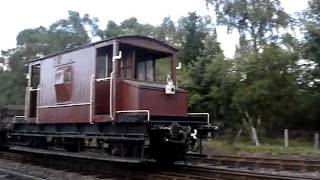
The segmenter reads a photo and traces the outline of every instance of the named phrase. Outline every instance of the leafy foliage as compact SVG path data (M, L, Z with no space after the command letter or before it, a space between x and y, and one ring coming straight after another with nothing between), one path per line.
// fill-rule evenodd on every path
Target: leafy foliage
M194 12L192 12L186 17L182 17L179 21L178 32L180 36L181 40L181 51L179 55L179 59L186 65L190 65L188 64L195 62L198 56L200 56L201 50L204 46L202 40L206 38L206 37L209 33L210 28L209 30L208 26L210 23L210 19L206 17L202 17L198 15Z
M239 32L241 39L247 39L252 40L253 46L256 52L261 48L268 42L274 42L277 38L277 34L273 33L280 28L286 28L289 22L289 17L287 13L285 13L283 9L280 5L280 0L206 0L207 3L214 6L217 18L217 23L222 25L226 25L230 31L235 29Z
M93 32L97 31L96 18L91 19L87 14L82 17L80 17L79 13L73 11L69 11L69 17L58 21L54 23L48 28L40 26L39 28L31 29L26 29L20 32L17 37L17 48L1 52L3 61L8 61L4 65L10 70L6 71L0 71L0 81L2 82L0 86L0 104L5 105L17 104L19 105L23 104L25 98L24 98L26 83L24 72L24 61L27 61L39 58L49 54L69 48L80 46L91 41L86 27L90 27Z

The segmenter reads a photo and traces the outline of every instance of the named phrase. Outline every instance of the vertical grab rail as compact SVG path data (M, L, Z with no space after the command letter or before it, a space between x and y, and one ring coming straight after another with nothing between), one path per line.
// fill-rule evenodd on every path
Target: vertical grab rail
M113 106L112 101L112 92L113 84L112 86L113 82L113 79L111 75L110 80L110 82L109 89L110 87L109 92L109 109L110 117L113 121L114 119L112 112L113 108L112 110L112 104Z
M40 104L40 88L38 88L36 89L37 93L37 100L36 115L36 124L40 123L39 122L39 110L38 107L40 106L39 102Z
M30 94L30 87L28 87L30 86L26 87L25 96L25 110L24 115L25 117L29 117L29 102L30 96L29 98Z
M90 105L89 118L89 122L90 124L94 124L93 121L93 107L94 95L94 91L95 75L93 74L91 75L90 84Z

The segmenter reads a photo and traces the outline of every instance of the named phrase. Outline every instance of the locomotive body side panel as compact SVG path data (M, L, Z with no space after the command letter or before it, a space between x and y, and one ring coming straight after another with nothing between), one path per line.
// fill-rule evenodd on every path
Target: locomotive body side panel
M82 49L45 59L41 61L40 97L38 108L38 123L84 123L89 121L90 101L90 89L91 75L95 73L95 47L90 47ZM57 77L62 76L64 77Z
M160 116L187 116L187 101L186 92L182 90L178 90L175 95L166 95L164 91L165 91L165 85L161 84L141 82L132 80L123 80L121 88L122 93L119 99L121 103L118 109L125 110L135 110L133 109L149 110L151 115Z
M139 89L124 82L123 81L120 85L121 89L121 93L118 97L118 101L119 101L117 110L118 109L123 110L135 110L139 109Z
M178 92L177 91L175 95L166 95L164 92L164 88L158 89L141 88L139 91L139 105L140 109L149 109L151 113L151 115L162 116L187 116L187 103L186 92L182 91Z

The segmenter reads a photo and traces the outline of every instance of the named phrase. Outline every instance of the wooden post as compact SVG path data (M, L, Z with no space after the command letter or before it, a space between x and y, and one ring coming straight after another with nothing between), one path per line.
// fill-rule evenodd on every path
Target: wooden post
M289 140L288 133L288 129L285 129L284 132L284 146L287 147L289 146Z
M319 145L319 133L315 133L314 139L315 137L314 141L315 145L314 143L314 148L317 149L318 149Z

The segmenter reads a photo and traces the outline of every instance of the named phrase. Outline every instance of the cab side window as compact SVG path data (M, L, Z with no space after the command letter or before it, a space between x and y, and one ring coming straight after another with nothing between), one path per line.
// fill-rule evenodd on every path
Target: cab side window
M72 85L72 70L71 66L65 66L63 67L59 67L56 69L55 76L55 83L56 99L57 103L61 103L70 101L71 97Z
M55 84L66 84L71 82L71 75L72 75L71 71L71 67L61 67L63 68L58 68L55 73Z
M120 77L124 78L125 79L131 79L131 65L130 61L131 61L130 57L131 57L129 53L127 54L125 53L123 58L121 59L120 64Z
M148 81L154 81L154 60L141 60L137 62L136 67L136 78L137 80Z
M38 88L39 84L40 86L40 64L36 64L38 65L33 65L31 68L31 87L35 89Z

